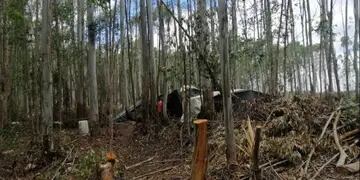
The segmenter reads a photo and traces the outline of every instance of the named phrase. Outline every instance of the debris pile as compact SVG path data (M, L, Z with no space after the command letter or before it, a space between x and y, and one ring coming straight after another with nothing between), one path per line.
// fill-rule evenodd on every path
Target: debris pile
M360 155L360 147L355 145L359 140L360 123L356 121L358 105L347 102L329 103L328 100L310 96L292 96L294 97L274 98L267 97L248 102L243 102L235 105L234 109L236 129L235 131L238 150L238 159L241 167L247 167L243 172L238 174L237 178L243 178L249 176L251 168L249 145L251 147L251 139L254 127L258 125L262 126L263 130L260 152L260 157L263 172L272 177L277 176L277 178L306 177L308 178L320 175L322 171L332 171L333 176L339 176L343 173L333 173L336 172L345 172L355 177L359 170L358 166ZM223 168L226 163L225 151L226 151L224 128L220 125L212 130L209 139L209 172L214 175L221 178L225 173ZM344 159L339 165L332 166L331 163L336 163L337 159ZM326 166L331 168L324 168Z

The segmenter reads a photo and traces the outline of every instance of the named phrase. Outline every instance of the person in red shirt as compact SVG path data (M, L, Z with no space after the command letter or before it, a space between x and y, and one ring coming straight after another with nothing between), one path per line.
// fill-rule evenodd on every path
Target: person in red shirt
M156 110L159 116L161 116L161 114L163 110L163 102L162 97L159 97L157 102L156 105Z

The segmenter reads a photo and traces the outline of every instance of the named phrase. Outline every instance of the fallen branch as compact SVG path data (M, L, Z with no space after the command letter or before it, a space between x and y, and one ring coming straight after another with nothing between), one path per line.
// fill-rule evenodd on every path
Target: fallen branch
M259 166L259 169L262 169L267 170L269 168L274 168L274 167L284 163L288 161L289 160L284 159L286 160L283 160L276 162L276 160L269 161ZM239 180L251 179L251 174L246 174L248 175L242 175ZM275 171L277 170L275 169L274 169ZM275 162L277 163L274 163ZM273 163L275 164L272 164Z
M283 180L283 177L278 174L278 173L274 168L271 162L269 161L268 160L269 164L269 165L272 170L275 174L280 180Z
M283 160L281 161L280 161L271 165L274 167L284 163L288 161L289 160ZM267 167L265 167L264 170L268 169L269 168L271 167L269 166Z
M333 124L333 132L335 143L339 151L340 155L338 162L336 164L337 167L345 164L345 162L347 155L345 152L345 151L341 145L339 139L337 131L337 123L338 123L341 112L340 111L337 115Z
M358 129L355 129L351 131L345 133L340 136L340 139L341 141L353 136L359 134L360 132L360 128L356 128Z
M315 145L311 150L311 152L310 152L308 157L305 163L305 167L304 170L303 175L306 175L307 173L308 168L312 157L315 151L315 149L320 143L320 141L323 137L326 131L326 130L330 123L333 117L338 110L336 110L333 112L332 113L327 121L324 126L322 130L322 132Z
M168 160L157 161L149 162L149 164L163 163L174 162L182 161L185 159L166 159Z
M62 162L60 166L59 166L55 172L54 176L50 179L53 180L57 178L55 177L57 177L60 170L65 164L68 159L72 153L72 152L74 148L74 147L73 145L69 152L65 158Z
M153 175L157 173L168 171L178 166L178 165L170 167L169 167L155 171L150 172L139 176L133 178L133 180L138 179L152 175Z
M323 165L319 168L319 170L309 179L315 179L325 167L329 164L341 154L339 153L336 154ZM358 141L357 140L349 146L344 149L346 150L357 144ZM340 166L341 169L343 166Z
M273 164L272 163L276 161L270 161L259 166L260 169L264 168L264 170L268 169L270 167L268 165L272 164L273 168L274 167L278 165L282 164L288 161L289 160L284 159L286 160L282 160L277 162Z
M303 175L306 175L307 173L308 168L312 157L315 152L315 148L320 144L320 141L323 137L326 131L326 130L330 123L333 117L337 112L355 107L357 107L360 105L358 104L354 104L346 106L342 106L338 107L335 111L333 111L328 120L324 126L322 130L322 132L315 145L312 149L308 157L308 158L305 163L305 167L304 170ZM342 100L341 100L339 104L343 103L342 102Z
M129 166L125 166L125 170L129 170L129 169L137 167L143 164L153 160L155 157L154 155L153 157L151 157L143 161L137 163Z
M340 170L341 170L352 173L356 173L360 171L360 161L358 161L348 164L336 167Z
M340 111L345 110L356 107L358 107L360 104L358 103L354 104L353 104L346 106L341 106L336 109L336 111ZM343 101L340 101L340 105L341 103Z
M309 179L311 180L316 178L324 168L339 156L339 153L337 153L318 169L318 171Z

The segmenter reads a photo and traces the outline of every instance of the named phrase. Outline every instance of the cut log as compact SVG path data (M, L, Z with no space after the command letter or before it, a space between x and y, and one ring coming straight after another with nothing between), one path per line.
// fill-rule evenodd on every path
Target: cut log
M200 120L195 120L194 123L196 127L196 142L193 154L192 164L192 168L191 179L194 180L202 180L206 179L207 161L207 126L208 120L204 119L198 119Z

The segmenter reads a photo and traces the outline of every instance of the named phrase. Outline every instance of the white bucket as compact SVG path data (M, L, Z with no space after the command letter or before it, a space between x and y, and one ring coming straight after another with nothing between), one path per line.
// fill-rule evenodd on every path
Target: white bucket
M80 135L85 135L83 136L89 135L89 127L88 122L87 120L83 120L78 122L79 126L79 131Z

